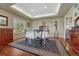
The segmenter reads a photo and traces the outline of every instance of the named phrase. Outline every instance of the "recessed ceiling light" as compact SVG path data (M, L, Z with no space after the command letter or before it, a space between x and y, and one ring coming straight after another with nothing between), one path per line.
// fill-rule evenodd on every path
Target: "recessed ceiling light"
M31 9L31 12L35 11L33 10L35 9Z
M44 8L47 8L47 6L44 6Z

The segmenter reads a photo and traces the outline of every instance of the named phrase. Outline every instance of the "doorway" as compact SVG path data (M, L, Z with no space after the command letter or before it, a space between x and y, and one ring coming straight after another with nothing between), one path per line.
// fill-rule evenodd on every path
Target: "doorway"
M58 37L59 35L59 26L57 25L59 25L58 21L54 21L53 25L53 29L54 37Z

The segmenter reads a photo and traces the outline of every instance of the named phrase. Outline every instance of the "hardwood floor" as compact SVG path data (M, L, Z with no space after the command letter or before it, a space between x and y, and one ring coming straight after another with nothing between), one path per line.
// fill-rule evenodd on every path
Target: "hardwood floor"
M0 56L36 56L34 54L20 50L7 45L2 45L4 46L0 46Z
M64 39L60 39L61 42L68 52L70 56L79 56L79 53L76 52L72 49L71 48L67 43L65 43ZM66 48L66 46L67 46L67 47Z
M8 45L1 45L0 48L0 56L36 56L36 55L31 53L20 50L16 48L12 47ZM79 54L75 53L73 50L69 49L67 51L69 52L70 56L78 56ZM65 48L66 48L65 45L64 39L59 39ZM52 39L52 38L51 37L51 39Z

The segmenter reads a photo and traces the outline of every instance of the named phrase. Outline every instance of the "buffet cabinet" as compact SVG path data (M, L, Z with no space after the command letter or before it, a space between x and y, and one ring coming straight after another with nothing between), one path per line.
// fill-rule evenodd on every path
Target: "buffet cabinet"
M0 28L0 45L7 44L13 41L13 29L11 28Z
M66 48L69 49L70 55L71 54L75 55L79 55L79 27L73 27L72 29L67 31L66 44ZM72 49L72 52L70 52L71 51Z

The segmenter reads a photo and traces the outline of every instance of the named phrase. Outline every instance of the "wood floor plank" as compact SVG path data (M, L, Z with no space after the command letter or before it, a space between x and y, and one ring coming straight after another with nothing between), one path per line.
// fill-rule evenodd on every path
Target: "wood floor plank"
M4 46L0 46L0 56L36 56L34 54L20 50L10 46L6 45Z
M36 56L36 55L31 53L20 50L16 48L12 47L8 45L4 45L2 46L1 44L0 49L0 56ZM73 53L73 51L71 50L67 51L71 53L69 53L71 57L72 56L75 55L73 56L77 55L75 56L79 55L79 54ZM64 44L63 44L64 42L64 40L60 39L60 41L61 41L65 48L66 48ZM51 39L52 39L52 38L51 37Z

